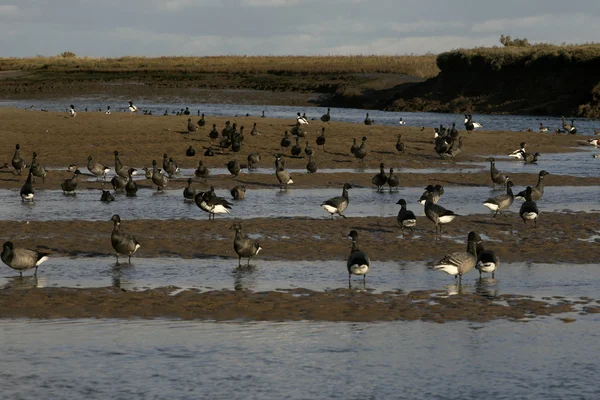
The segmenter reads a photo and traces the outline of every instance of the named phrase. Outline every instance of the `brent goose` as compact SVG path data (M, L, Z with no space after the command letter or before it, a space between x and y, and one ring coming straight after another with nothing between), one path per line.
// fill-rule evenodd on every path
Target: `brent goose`
M168 178L160 172L160 170L156 168L156 160L153 160L152 163L153 167L152 174L152 181L157 187L157 192L163 192L165 187L168 183Z
M333 221L334 217L335 212L342 217L346 219L346 216L342 214L349 204L349 200L348 189L353 188L349 183L345 183L343 187L342 195L335 197L329 199L321 204L322 208L331 214Z
M190 145L186 151L186 153L185 153L187 157L194 157L196 153L195 149Z
M127 178L128 177L128 173L129 167L122 164L121 160L120 162L119 152L115 150L114 152L115 160L115 173L119 176L123 178Z
M128 178L124 178L120 176L117 175L112 178L110 182L115 192L123 192L125 189L126 183L127 185Z
M198 126L203 127L206 125L206 122L204 113L202 113L201 117L197 122Z
M399 185L400 181L400 179L396 174L395 176L394 169L390 167L390 171L387 182L389 187L389 190L392 191L392 189L396 188L397 189Z
M212 147L208 147L204 153L205 158L206 157L210 157L214 156L214 153Z
M313 154L313 150L312 149L309 145L308 141L306 141L305 145L304 154L305 152L306 156L309 156Z
M306 168L309 173L316 173L318 169L318 167L316 163L313 159L312 153L309 157L309 160L307 164Z
M241 166L237 160L231 160L225 165L227 169L233 177L234 178L236 178L239 174L241 170Z
M481 278L481 273L491 273L493 279L495 276L495 271L498 269L500 261L499 258L494 251L485 249L483 243L479 234L476 234L477 252L477 263L475 267L479 272Z
M132 101L129 101L128 104L128 111L132 113L138 112L138 107L134 105Z
M327 111L327 113L321 116L321 121L324 122L329 122L330 120L330 108L328 108Z
M509 208L513 204L514 196L512 190L513 183L509 180L506 185L507 190L507 194L503 194L493 197L489 198L482 204L486 207L495 212L493 217L495 217L502 211Z
M534 226L537 227L537 220L539 213L537 205L532 199L532 189L529 185L526 190L525 197L525 202L521 206L519 213L525 224L529 220L534 220Z
M285 168L284 164L282 160L281 155L275 155L275 162L276 176L280 184L280 189L284 189L287 190L287 185L294 183L289 172Z
M370 269L370 260L368 256L365 252L360 250L358 246L358 234L356 230L352 230L349 234L348 237L352 239L352 245L350 254L347 260L348 280L349 285L351 288L351 275L363 275L363 284L366 284L366 276Z
M302 149L299 143L299 139L297 136L295 139L296 143L295 145L291 147L291 155L295 157L297 157L301 154L302 150Z
M115 199L114 196L107 190L102 190L102 192L100 200L102 202L109 203L116 200Z
M374 120L369 118L369 113L366 113L366 116L364 120L364 124L367 125L371 125L375 123L375 121Z
M211 142L211 143L219 137L219 133L217 129L216 128L216 124L213 124L213 128L212 129L209 133L209 138Z
M409 228L412 234L413 230L416 225L416 218L413 212L407 209L407 204L404 199L400 199L396 204L402 206L398 213L397 218L397 222L401 227L403 233L405 228Z
M522 160L524 157L522 156L526 153L526 149L527 143L525 142L521 142L520 144L520 148L516 150L509 154L509 157L511 157Z
M187 187L185 187L183 191L184 201L194 201L197 193L196 194L196 189L192 187L192 182L193 182L192 178L188 178L188 183Z
M318 148L320 145L323 149L324 151L324 146L326 142L325 133L325 127L322 127L321 131L321 135L316 138L316 144Z
M197 126L192 122L191 118L188 118L187 125L187 131L191 133L196 132L197 128Z
M282 150L290 146L291 144L291 140L290 140L288 131L286 130L284 133L284 137L282 138L280 142L280 146Z
M402 138L401 134L398 134L397 137L397 141L395 147L398 152L403 153L404 153L405 149L405 144L406 143L402 142Z
M209 175L210 173L209 169L205 166L204 165L202 160L199 160L197 169L194 171L194 175L198 178L206 179Z
M125 186L126 196L131 197L137 196L136 195L138 190L138 186L136 182L133 180L132 176L135 171L135 169L131 168L128 171L128 176L127 181Z
M489 158L485 160L490 162L490 171L491 177L493 184L493 189L495 189L495 184L500 184L505 185L509 178L503 173L496 169L495 164L495 159L493 158Z
M112 246L116 253L117 261L117 265L119 265L119 254L127 255L129 264L131 264L131 257L140 247L140 243L132 235L122 232L120 227L121 221L120 217L117 213L110 218L114 223L113 230L111 236L111 242Z
M362 137L362 142L358 149L357 148L355 152L354 153L355 158L359 159L361 163L364 163L364 158L365 158L367 154L366 143L367 138L366 137Z
M12 165L15 170L15 174L20 176L22 169L28 168L27 167L27 166L24 159L20 156L20 146L18 143L15 147L15 152L13 157L11 161Z
M440 154L439 154L442 159L453 159L461 153L463 146L463 139L462 137L458 137L458 139L452 140L451 144L450 145L444 153Z
M424 207L424 212L428 219L432 221L435 225L435 233L438 234L438 229L441 236L442 230L442 225L452 222L457 216L454 212L447 209L437 204L433 203L433 194L434 193L430 192L427 197Z
M384 170L384 164L380 162L380 172L377 174L372 178L372 182L377 188L378 192L383 190L383 186L387 183L388 179L388 177L386 174Z
M356 138L353 138L353 143L350 149L350 153L353 154L359 149L359 146L356 141Z
M165 152L163 155L163 170L167 173L169 177L171 177L180 171L180 168L178 164L174 161L172 157L168 158L167 154Z
M444 187L438 184L436 185L428 185L425 189L424 193L421 196L418 202L423 205L424 205L429 195L432 194L432 201L435 205L438 202L441 196L444 192Z
M537 152L532 154L532 153L523 152L523 160L525 163L526 164L533 164L537 162L538 158L541 154Z
M265 112L263 109L262 113L261 118L266 118Z
M248 164L248 169L251 170L256 169L256 164L257 164L261 161L261 157L259 153L257 152L253 152L249 154L247 158Z
M106 179L106 175L110 170L110 168L104 165L97 162L93 162L92 156L88 156L88 160L87 167L90 173L97 177L97 182L99 179L101 175L105 181Z
M538 173L538 181L536 186L532 187L531 200L535 201L539 200L544 194L544 176L549 174L547 171L543 170ZM521 200L525 200L526 190L523 190L515 195L515 198Z
M35 268L34 277L37 273L39 265L48 260L49 253L45 253L39 251L20 248L15 248L12 242L6 241L3 245L3 250L1 254L1 258L4 263L11 268L19 271L21 277L23 271L30 269Z
M33 187L32 182L33 173L31 169L30 168L28 175L26 182L25 182L20 190L20 194L22 201L22 202L29 201L33 202L34 201L34 197L35 191Z
M257 128L256 124L258 123L254 122L253 127L251 130L250 134L253 136L257 136L261 134L260 133Z
M256 240L253 240L243 235L242 230L241 224L239 222L235 222L229 229L235 230L234 245L234 249L238 256L238 267L241 267L241 258L248 258L248 265L249 267L251 258L258 254L262 248Z
M448 254L435 264L433 268L445 272L450 275L455 276L455 279L458 279L460 284L462 281L462 276L467 273L475 267L477 263L477 246L476 233L472 231L468 233L467 246L467 250L464 252L456 252Z
M37 153L33 151L33 157L30 168L33 174L33 179L35 183L35 177L42 177L43 183L45 180L45 176L47 175L47 171L39 162L37 158Z
M72 193L74 194L77 187L78 181L78 176L82 173L78 170L75 170L73 174L72 178L64 180L61 184L61 188L65 194L73 192Z
M239 185L232 188L230 192L234 200L240 200L245 199L246 194L246 190L245 186L241 185Z
M301 125L298 121L296 124L291 130L292 135L294 135L298 137L304 137L306 136L306 132L301 128Z
M226 121L225 126L222 130L221 132L221 136L224 137L228 138L231 136L232 130L231 124L230 121Z

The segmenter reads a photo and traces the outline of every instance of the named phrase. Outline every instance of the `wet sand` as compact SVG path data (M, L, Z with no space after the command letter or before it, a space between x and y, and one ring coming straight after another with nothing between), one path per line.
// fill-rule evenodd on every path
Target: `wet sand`
M414 235L402 235L394 218L351 218L332 221L327 218L253 219L242 222L246 233L261 233L262 259L338 259L342 265L349 252L348 232L354 228L361 232L360 243L374 261L402 259L431 263L451 251L464 250L467 231L474 230L491 237L487 247L496 251L503 261L590 263L598 259L600 246L590 240L599 225L599 213L541 213L537 228L525 226L516 212L495 218L485 214L460 217L445 227L442 239L434 240L434 225L424 217L419 217ZM438 320L493 318L522 318L528 308L498 308L479 295L455 296L447 306L437 309L433 305L364 293L311 293L306 298L284 293L186 292L174 297L157 291L124 293L110 289L100 290L35 289L18 292L6 288L0 292L1 317L170 317L216 319L305 319L358 320L415 319ZM0 109L0 133L5 144L0 150L0 163L10 163L16 142L21 145L21 154L28 163L35 150L42 165L64 167L65 171L50 171L44 183L36 182L35 189L59 189L61 181L70 175L65 168L75 162L85 173L88 155L113 168L114 150L119 150L123 164L149 167L153 158L162 164L162 154L166 152L185 168L195 168L201 158L209 168L222 167L232 158L244 163L249 152L258 151L263 155L262 167L272 167L282 134L295 120L244 117L218 118L207 116L208 125L216 124L219 129L229 120L245 126L245 138L241 153L202 157L202 147L209 146L208 127L191 134L186 134L187 116L154 117L125 114L82 113L71 119L66 114ZM481 161L491 154L507 154L516 149L521 141L528 141L530 149L543 154L573 150L585 137L517 132L478 132L464 135L465 149L456 161L441 161L432 149L433 129L375 126L347 123L310 121L308 139L320 168L358 168L359 162L348 152L353 138L366 136L369 153L363 166L377 169L380 161L399 170L403 186L424 186L430 183L467 186L490 185L488 171L472 174L461 172L465 161ZM219 220L177 220L171 221L145 220L123 221L123 229L136 236L143 245L135 256L144 257L174 256L187 258L235 257L232 246L231 220ZM87 256L114 254L109 240L112 227L108 213L106 222L67 221L45 222L33 221L25 222L0 221L1 240L11 240L18 246L48 250L53 254ZM295 188L340 187L345 181L370 188L372 174L319 174L294 176ZM243 182L249 189L279 186L273 175L242 174L235 180L228 176L212 177L195 185L198 189L210 187L229 188ZM547 185L600 185L599 178L577 178L554 174L547 177ZM25 173L17 177L10 168L0 170L0 188L19 189L26 179ZM402 168L443 168L448 174L401 174ZM535 184L537 174L512 174L518 185ZM323 125L326 129L326 152L316 148L315 139ZM401 134L408 148L404 154L396 154L396 134ZM306 160L286 157L287 168L304 168ZM81 180L80 190L102 188L102 183ZM184 178L170 181L168 188L184 187ZM252 122L257 122L261 136L250 136ZM192 144L198 155L190 158L183 153ZM143 190L152 190L150 181L140 181Z

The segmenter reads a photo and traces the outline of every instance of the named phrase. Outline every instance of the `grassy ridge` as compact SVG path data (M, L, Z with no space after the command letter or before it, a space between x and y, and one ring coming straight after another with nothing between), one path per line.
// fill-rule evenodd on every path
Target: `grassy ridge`
M276 73L381 73L391 73L411 75L423 78L429 78L437 75L439 71L436 65L436 55L384 56L374 55L366 56L356 55L354 56L220 56L198 57L128 57L112 58L64 57L0 58L0 71L20 70L25 71L51 71L60 72L81 71L112 72L116 73L138 71L152 72L211 73L243 73L247 74Z

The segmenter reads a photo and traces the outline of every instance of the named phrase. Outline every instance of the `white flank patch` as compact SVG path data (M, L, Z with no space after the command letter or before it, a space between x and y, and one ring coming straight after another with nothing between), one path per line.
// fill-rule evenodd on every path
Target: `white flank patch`
M467 117L466 119L465 117L464 123L466 124L468 121Z
M261 249L262 251L262 247L260 246L259 246L255 254L255 255L259 253L260 251Z
M294 183L292 179L290 178L286 184L293 184Z
M426 201L427 200L421 200L418 202L422 205L424 205Z
M405 227L412 227L416 226L416 219L408 219L403 221L402 224Z
M326 204L322 206L326 211L332 214L337 212L337 208L336 208Z
M443 216L439 218L439 220L441 224L449 223L457 216L455 215L446 215L448 216Z
M104 171L105 174L109 172L110 170L110 168L105 168Z
M350 269L351 273L355 275L363 275L367 273L369 269L369 265L363 264L361 265L355 264L350 267Z
M445 264L442 264L434 266L434 269L443 271L450 275L455 276L458 274L458 268L454 265Z
M487 262L489 263L481 263L479 266L479 270L486 273L490 273L495 271L496 269L496 264L492 262Z
M133 252L131 253L135 253L141 246L140 244L136 244L136 245Z
M230 211L225 207L221 205L218 205L214 207L212 211L214 213L230 213Z
M24 199L29 200L33 199L34 195L33 193L30 193L24 196L21 197Z
M49 259L47 256L43 256L43 257L39 259L35 265L38 266Z
M498 205L493 203L485 202L484 201L483 205L493 211L496 211L498 209Z
M481 128L483 127L480 123L474 122L473 123L474 127L477 128Z
M537 218L538 214L534 212L527 212L523 214L523 218L529 220L533 220Z

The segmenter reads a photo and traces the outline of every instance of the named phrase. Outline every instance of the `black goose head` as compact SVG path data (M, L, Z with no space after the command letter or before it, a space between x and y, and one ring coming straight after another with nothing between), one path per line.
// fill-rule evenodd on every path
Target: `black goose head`
M121 222L120 216L118 214L114 214L111 218L111 222L112 221L117 225L119 225Z
M119 154L119 153L116 149L114 152L115 157L116 156L120 155Z
M363 136L362 139L362 140L364 143L367 139L367 137Z
M527 143L525 142L521 142L520 145L521 148L525 148L527 145Z
M33 158L37 158L37 153L35 152L33 152Z
M393 174L394 170L393 168L390 168L390 174Z
M507 181L506 183L507 189L513 187L514 185L512 181L508 180Z
M445 193L444 192L444 189L442 185L436 184L433 188L441 194Z
M153 166L155 167L157 163L156 160L153 160L152 163Z
M406 203L405 199L400 199L396 204L403 206L401 207L406 207L407 203Z
M188 183L190 186L192 182L192 178L188 178Z
M550 174L550 173L544 170L542 170L541 172L540 170L539 177L542 177L546 175Z
M358 232L356 230L352 230L348 235L348 237L352 239L353 241L357 241L358 237Z
M385 167L384 168L384 163L380 163L380 170L383 171Z
M131 176L134 172L138 171L137 170L133 168L129 168L127 172L129 173L127 174Z
M163 155L163 159L166 159L164 160L168 159L168 156L165 152Z
M17 143L15 147L17 151L18 150L20 149L20 145L18 144Z
M3 249L6 250L13 250L14 248L14 246L12 242L10 241L6 241L3 245Z
M345 190L353 188L349 183L345 183L343 187L344 190L345 188Z
M230 228L231 230L240 231L242 230L241 224L238 222L236 222L232 224Z

